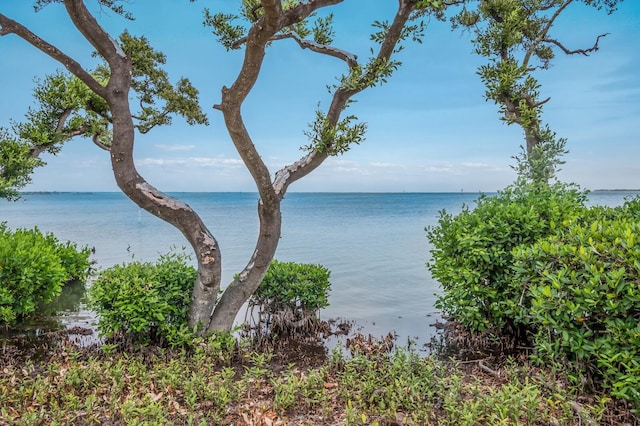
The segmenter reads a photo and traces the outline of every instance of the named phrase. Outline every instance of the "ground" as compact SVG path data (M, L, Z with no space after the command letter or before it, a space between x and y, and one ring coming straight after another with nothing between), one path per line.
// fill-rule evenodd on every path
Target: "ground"
M259 342L230 343L226 340L199 344L195 348L176 350L143 345L117 345L77 347L92 330L76 328L43 334L37 338L18 337L3 341L0 367L0 424L212 424L249 425L434 424L476 424L639 425L640 421L623 402L610 400L598 393L588 393L573 386L559 372L529 363L527 351L483 353L476 347L447 354L439 347L439 358L395 347L392 333L380 339L355 333L345 336L346 345L329 350L317 343L264 338ZM340 321L327 327L336 332L348 332L351 327ZM457 335L457 342L473 343L469 336Z

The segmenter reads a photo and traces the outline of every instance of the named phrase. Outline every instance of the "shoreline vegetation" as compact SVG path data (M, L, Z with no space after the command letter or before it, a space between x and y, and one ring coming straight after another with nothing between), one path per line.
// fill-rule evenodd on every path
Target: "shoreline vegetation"
M62 424L343 425L640 425L637 391L638 343L638 273L640 197L614 208L585 206L586 195L561 185L550 187L512 187L493 197L481 197L476 208L454 216L443 211L437 225L425 229L433 248L429 269L444 289L437 304L446 319L424 355L411 339L402 347L392 330L385 336L364 335L345 321L321 321L315 314L328 305L329 271L321 265L273 262L252 302L258 310L258 321L230 333L199 336L186 326L187 294L196 273L184 255L167 254L154 263L136 261L103 270L88 291L90 304L100 316L101 343L86 345L95 331L80 327L0 340L0 425ZM39 311L38 301L49 301L73 277L84 283L87 277L89 250L59 242L52 234L3 228L5 253L14 253L17 245L33 247L23 257L6 255L0 258L16 263L4 297L18 302L3 309L6 324ZM43 253L49 253L49 269L57 272L55 278L42 267ZM21 279L27 269L35 281Z
M135 344L124 338L98 339L96 329L77 326L0 338L0 425L66 424L83 425L153 424L200 425L495 425L638 425L640 420L625 403L572 384L559 366L541 366L530 362L531 347L513 347L512 342L497 339L489 334L470 333L452 321L435 324L439 332L425 349L410 341L405 345L395 340L393 331L385 336L362 335L357 324L342 320L320 321L313 333L292 338L278 338L255 328L239 331L235 337L224 335L198 340L189 348L172 349L152 344Z
M116 340L101 345L77 346L78 337L93 331L79 328L45 333L39 337L42 345L18 338L3 341L0 368L0 425L73 424L79 425L106 424L341 425L636 425L640 421L622 401L614 401L603 394L585 392L581 387L570 384L560 369L536 366L529 361L527 347L511 351L495 351L498 345L481 336L471 336L448 322L438 339L433 339L429 356L420 355L414 346L394 346L392 333L382 339L351 332L344 322L327 324L334 334L344 334L344 342L327 351L324 340L262 339L259 343L247 336L241 339L222 335L208 341L201 340L193 348L173 350L152 345L132 345Z

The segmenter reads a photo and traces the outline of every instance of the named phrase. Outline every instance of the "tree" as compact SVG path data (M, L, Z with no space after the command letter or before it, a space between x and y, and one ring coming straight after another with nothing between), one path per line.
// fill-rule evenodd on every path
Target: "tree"
M227 49L244 49L244 62L232 86L223 88L221 103L214 108L222 112L229 135L255 182L259 194L258 213L260 224L254 253L244 269L238 273L218 300L221 283L221 258L218 244L197 213L187 204L160 191L145 180L137 171L133 159L135 132L152 127L139 124L149 118L153 124L163 124L167 116L158 110L142 108L142 115L133 114L128 95L133 90L146 105L161 97L159 92L146 97L145 87L136 83L155 74L146 68L136 77L137 51L149 52L147 45L127 51L127 43L121 38L118 43L100 25L81 0L39 0L36 5L42 7L50 3L63 3L74 25L93 46L106 63L96 72L88 72L78 62L12 19L0 14L0 35L15 34L64 65L68 71L90 91L94 108L78 104L72 110L90 114L76 123L80 129L94 129L84 133L109 150L114 175L119 188L136 204L179 229L192 246L197 260L198 274L193 291L189 315L189 326L200 326L201 331L229 330L240 308L259 285L275 253L281 232L280 204L289 186L317 168L330 156L341 154L363 139L366 125L352 115L342 116L355 94L385 82L400 63L391 57L403 48L399 43L408 38L418 40L425 26L418 19L430 12L441 13L443 5L440 1L400 0L392 22L374 22L377 32L370 37L378 44L377 52L365 63L360 63L356 56L332 46L332 14L316 18L318 10L340 3L344 0L242 0L240 15L205 12L205 21ZM272 181L270 171L262 160L243 120L240 108L257 80L268 45L283 40L292 40L300 47L322 55L328 55L344 62L349 69L331 89L332 99L326 112L318 110L307 134L310 140L305 156L276 172ZM99 4L127 17L127 13L116 0L97 0ZM66 121L63 110L49 125L50 132L64 138L54 124ZM190 106L188 116L197 111ZM34 150L43 145L31 143Z
M517 161L516 170L521 178L537 183L547 182L554 177L557 166L563 163L561 156L566 153L566 139L558 137L542 119L542 108L551 98L542 99L540 95L540 84L533 74L537 71L548 69L558 50L567 55L587 55L599 49L599 41L608 34L599 34L591 47L570 50L561 40L554 37L551 32L558 18L574 2L613 13L619 0L467 0L460 13L453 18L454 27L460 26L472 29L475 35L474 42L476 53L488 59L488 63L479 68L478 73L486 87L485 97L498 105L503 120L508 124L517 124L523 128L525 142L522 153L515 157ZM470 8L472 4L477 4L477 9Z
M29 109L24 122L13 124L12 133L5 129L0 130L0 194L3 198L14 199L19 197L18 191L30 182L30 176L36 167L43 167L46 163L39 157L45 152L55 155L60 151L65 143L76 137L82 136L90 138L94 144L104 150L109 151L112 137L111 131L112 119L108 104L78 78L67 73L58 72L35 82L34 97L37 103L37 109ZM119 38L123 51L131 58L132 78L132 89L140 105L140 110L132 114L136 130L143 134L158 126L170 124L172 115L179 115L185 118L189 124L207 124L207 119L198 104L197 91L187 79L182 78L175 86L170 83L167 74L161 67L167 61L163 54L154 50L145 37L135 37L125 32ZM110 73L108 64L103 63L90 73L101 85L107 85Z

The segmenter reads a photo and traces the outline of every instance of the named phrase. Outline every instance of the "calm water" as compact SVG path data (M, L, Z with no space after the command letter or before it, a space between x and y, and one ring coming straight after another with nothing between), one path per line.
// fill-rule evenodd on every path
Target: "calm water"
M332 286L330 305L322 314L324 318L337 317L352 320L363 326L363 332L381 335L394 330L402 341L410 337L421 342L428 341L435 331L431 325L439 318L433 304L440 287L430 276L425 264L429 257L429 246L423 228L436 223L438 212L444 208L451 213L459 212L463 204L473 205L478 193L290 193L283 202L283 233L276 256L279 260L322 264L330 269ZM54 233L62 241L69 240L95 248L94 258L101 268L132 260L155 260L159 254L187 244L183 236L169 225L139 208L120 193L45 193L28 195L18 203L0 202L0 221L6 221L10 228L38 226L42 231ZM258 226L256 209L257 195L252 193L180 193L175 195L186 202L199 212L221 245L225 284L244 267L253 252ZM630 192L598 192L590 195L590 203L619 206Z

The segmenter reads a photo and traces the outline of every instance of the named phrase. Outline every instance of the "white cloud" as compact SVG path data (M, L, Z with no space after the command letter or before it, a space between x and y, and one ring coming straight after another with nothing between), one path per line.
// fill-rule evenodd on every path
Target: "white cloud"
M331 161L327 161L324 166L327 172L332 172L348 174L355 174L366 175L369 173L364 169L363 169L361 164L355 161L345 160L335 160Z
M236 168L244 166L242 160L238 159L211 157L188 157L184 158L146 158L136 162L140 166L155 166L168 167L177 166L200 167L219 167Z
M462 167L475 170L479 170L480 169L485 171L496 172L502 172L506 170L505 168L490 164L486 163L478 162L462 162L461 165Z
M370 163L370 167L385 169L406 169L406 167L400 164L393 163L377 162L374 162Z
M169 152L182 151L189 151L194 149L196 145L176 145L160 144L156 144L155 147L160 150Z
M462 162L461 165L468 168L484 168L484 169L492 167L490 165L486 163L474 162Z
M449 173L454 172L454 165L448 162L442 162L444 163L439 163L426 165L422 167L422 170L426 172L433 173Z

